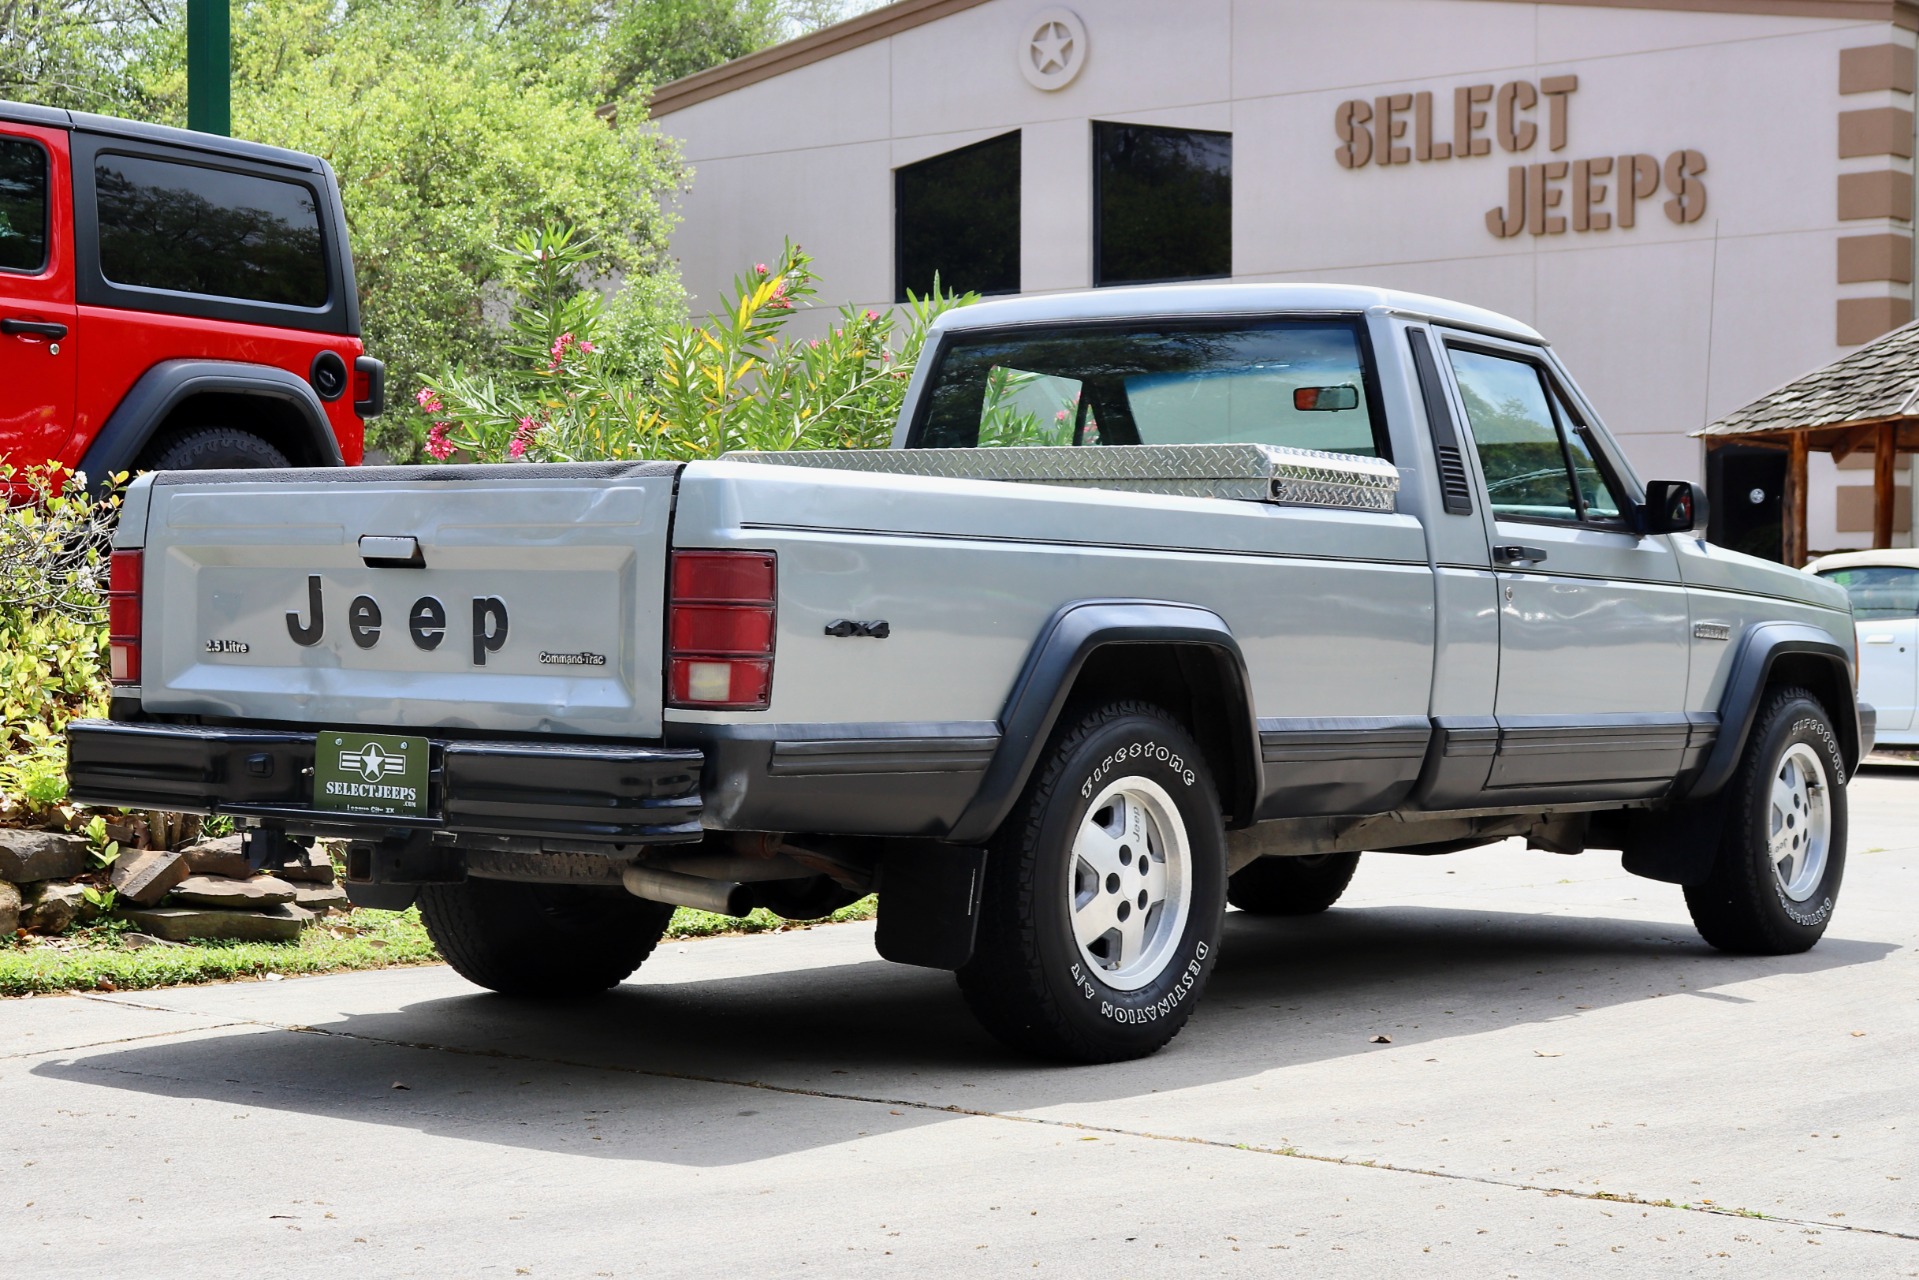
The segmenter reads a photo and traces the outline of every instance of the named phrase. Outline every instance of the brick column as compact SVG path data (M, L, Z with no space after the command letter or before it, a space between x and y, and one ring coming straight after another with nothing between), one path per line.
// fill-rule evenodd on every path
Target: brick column
M1840 61L1840 94L1850 100L1838 116L1838 151L1842 164L1838 184L1838 218L1857 226L1843 229L1837 241L1837 281L1841 287L1836 316L1836 343L1855 347L1910 321L1913 317L1914 95L1919 68L1909 36L1901 30L1898 42L1842 50Z

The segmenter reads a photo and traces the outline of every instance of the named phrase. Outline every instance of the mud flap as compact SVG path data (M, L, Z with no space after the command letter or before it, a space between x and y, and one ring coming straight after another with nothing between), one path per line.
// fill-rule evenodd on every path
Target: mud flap
M987 852L984 848L916 842L890 847L883 856L879 884L879 910L876 943L879 954L889 961L937 969L957 970L971 959L981 905Z
M1684 886L1702 884L1712 873L1727 817L1725 797L1719 796L1667 810L1636 810L1629 813L1625 823L1622 864L1625 871L1641 877Z

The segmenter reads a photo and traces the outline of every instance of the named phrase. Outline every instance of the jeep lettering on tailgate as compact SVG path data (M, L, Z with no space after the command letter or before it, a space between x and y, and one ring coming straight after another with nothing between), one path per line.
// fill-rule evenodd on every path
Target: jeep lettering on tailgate
M473 597L472 602L472 664L485 666L487 654L499 651L507 641L509 622L505 603L498 597ZM421 596L408 609L408 632L417 647L428 652L437 648L445 638L447 615L444 605L434 596ZM287 632L296 643L306 648L319 644L325 630L322 579L316 574L307 578L308 609L311 620L303 623L297 610L286 613ZM356 647L369 650L379 642L384 617L377 601L369 595L358 595L348 606L348 632Z

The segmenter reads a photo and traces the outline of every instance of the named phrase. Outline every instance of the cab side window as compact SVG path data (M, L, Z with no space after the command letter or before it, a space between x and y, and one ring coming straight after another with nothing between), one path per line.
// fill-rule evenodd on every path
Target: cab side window
M1621 503L1570 407L1546 379L1541 369L1528 361L1466 348L1449 348L1449 355L1486 481L1490 505L1497 518L1616 525L1621 521Z
M0 137L0 270L37 274L44 269L47 259L48 184L48 156L43 146L20 138Z

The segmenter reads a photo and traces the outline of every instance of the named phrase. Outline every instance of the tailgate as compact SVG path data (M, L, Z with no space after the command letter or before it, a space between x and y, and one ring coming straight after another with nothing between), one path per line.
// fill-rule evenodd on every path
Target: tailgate
M144 563L141 703L148 712L341 726L435 726L649 738L661 735L664 576L676 464L637 463L162 474L151 486Z

